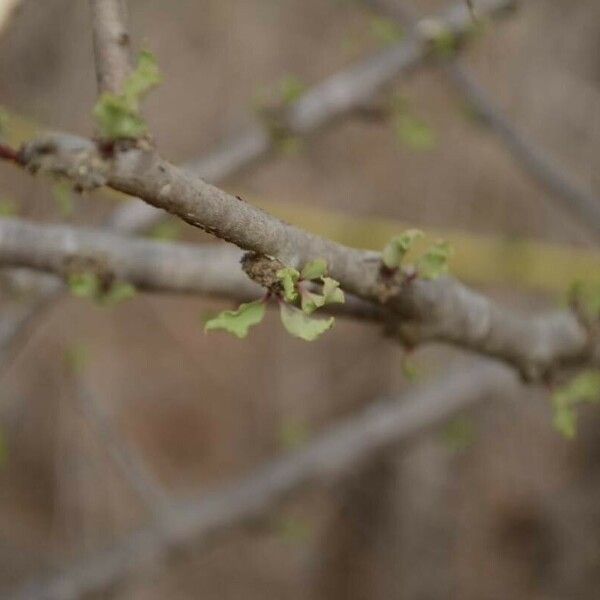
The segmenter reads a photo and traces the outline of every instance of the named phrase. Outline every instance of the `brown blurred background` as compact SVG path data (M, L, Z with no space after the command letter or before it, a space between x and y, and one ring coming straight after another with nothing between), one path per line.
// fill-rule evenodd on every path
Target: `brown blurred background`
M309 437L384 394L400 393L410 384L401 372L402 350L370 326L340 320L335 331L311 345L289 338L272 316L244 342L218 334L203 335L201 316L229 306L213 300L142 295L110 311L68 297L53 307L0 382L0 405L7 456L0 470L0 591L38 572L51 571L124 535L149 517L146 509L113 465L102 442L81 414L81 395L92 394L170 494L181 494L227 481L285 450L293 438ZM578 438L568 443L553 430L547 393L531 389L516 396L492 398L462 416L458 442L446 427L423 435L361 469L334 489L307 489L256 526L235 529L202 551L187 550L162 567L139 575L99 598L312 599L595 599L600 597L600 455L599 416L583 410ZM420 69L394 86L436 135L435 147L424 153L399 143L389 124L347 119L306 141L298 155L278 157L226 182L226 189L249 196L405 221L418 225L589 246L594 239L584 225L560 210L490 133L465 117L462 98L433 64ZM371 33L373 14L356 2L337 0L130 0L133 38L156 54L166 81L148 100L146 114L164 155L178 162L199 155L252 122L251 100L258 89L292 73L309 86L377 49L381 43ZM511 118L586 187L600 193L600 3L596 0L525 0L515 15L496 21L462 53L464 62ZM28 0L0 39L0 105L48 127L89 135L96 88L86 1ZM47 183L1 166L0 196L13 198L21 215L42 220L60 220ZM414 356L423 378L468 364L458 350L426 347ZM97 197L77 199L76 223L99 223L115 204ZM494 289L500 300L532 311L554 300L522 291ZM445 1L406 0L421 15L446 5ZM87 356L82 369L70 368L63 357L74 350ZM202 234L184 228L184 239L203 240Z

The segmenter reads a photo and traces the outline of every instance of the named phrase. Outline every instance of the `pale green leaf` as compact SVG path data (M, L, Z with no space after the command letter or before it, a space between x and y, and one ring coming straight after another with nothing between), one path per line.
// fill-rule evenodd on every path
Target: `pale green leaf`
M575 410L572 406L555 405L554 409L553 424L554 428L566 438L571 440L575 437L577 429L577 415Z
M432 128L423 120L415 116L407 114L400 114L394 120L394 127L398 140L414 150L421 151L428 151L433 149L437 143L436 135Z
M283 325L290 334L306 341L313 341L333 326L334 318L322 319L314 318L307 315L301 310L288 304L280 302L280 314Z
M281 100L284 105L288 105L298 100L306 89L305 85L299 78L294 75L288 74L279 83L278 87Z
M410 229L395 237L390 240L383 250L382 255L382 260L386 267L392 269L400 266L404 257L416 240L420 239L424 236L423 232L417 229Z
M101 297L101 303L110 307L114 306L122 302L133 298L137 294L136 289L131 283L117 281L113 283L108 291Z
M340 283L336 280L328 277L322 277L323 284L323 288L324 304L326 305L334 303L345 303L345 296L343 291L339 287Z
M405 356L402 361L401 366L403 375L405 376L408 381L413 382L417 381L419 374L418 369L415 363L409 356Z
M312 314L317 308L324 306L325 302L325 298L323 295L305 290L301 290L301 307L303 312L308 315Z
M600 370L589 370L581 373L574 378L567 384L556 391L553 396L554 417L553 421L555 428L568 438L574 437L576 432L577 419L576 406L582 403L596 403L600 402Z
M101 289L101 284L97 275L92 272L82 272L80 273L73 273L68 278L68 286L72 294L77 297L81 298L96 299L100 295Z
M314 280L322 277L326 275L327 269L327 262L323 259L319 258L306 264L301 272L300 277L305 280Z
M291 267L285 267L276 272L276 276L283 286L284 298L287 302L293 302L298 298L297 284L301 274L295 269Z
M128 79L124 86L123 95L132 108L139 108L139 103L149 91L160 84L162 79L155 57L148 50L142 50L139 55L137 66Z
M435 279L448 272L448 262L453 250L447 241L438 241L428 249L426 253L420 258L417 264L418 274L425 279Z
M250 327L257 325L262 321L265 315L266 311L265 303L261 300L257 300L253 302L242 304L236 311L224 311L214 318L206 322L205 327L205 331L222 329L236 336L241 339L246 337Z
M97 122L102 136L109 139L137 138L147 133L147 125L139 113L140 103L144 96L154 87L160 83L161 77L155 59L149 51L142 51L139 56L137 67L125 83L122 94L106 92L101 95L93 110L93 114Z
M71 185L66 181L59 181L52 187L52 193L59 210L63 218L67 218L71 216L74 210L74 205Z
M571 286L569 293L569 297L573 300L577 301L585 310L591 318L596 318L600 317L600 282L590 282L576 281Z

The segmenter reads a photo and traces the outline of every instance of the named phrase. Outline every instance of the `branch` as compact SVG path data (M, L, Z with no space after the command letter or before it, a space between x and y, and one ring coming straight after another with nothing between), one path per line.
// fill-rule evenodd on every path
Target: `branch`
M314 482L331 485L357 467L387 449L443 422L451 416L483 399L505 394L515 386L514 377L505 369L495 365L485 365L448 374L436 382L423 385L403 395L401 399L386 399L370 406L360 414L335 425L304 448L267 463L249 475L208 493L204 490L188 501L171 505L169 512L161 521L161 527L154 524L122 540L111 548L76 564L51 580L31 583L5 596L12 600L74 600L95 591L100 591L123 580L132 573L161 563L171 554L186 547L207 544L217 535L237 525L260 516L296 491Z
M600 199L585 189L558 165L552 157L528 138L527 134L517 128L498 107L494 105L491 99L472 77L468 70L453 61L446 65L446 71L454 84L458 87L478 116L500 138L514 158L516 163L538 181L548 193L558 201L558 207L572 214L598 237L600 233Z
M516 164L537 181L553 197L557 200L560 208L574 215L598 237L600 233L600 199L585 189L567 173L562 168L552 157L534 142L510 120L476 81L470 71L459 63L457 59L451 58L441 62L447 75L455 86L459 89L482 122L490 128L504 144L515 160ZM420 21L402 2L394 0L365 0L372 9L382 12L407 25L414 31L418 31ZM478 2L476 14L480 15Z
M286 127L291 135L305 136L358 110L383 87L424 60L429 55L429 47L425 40L413 38L407 42L401 42L333 76L306 92L288 111ZM220 148L203 158L190 161L183 166L192 172L201 174L207 181L218 182L271 155L273 148L272 140L265 130L257 127L224 143ZM132 200L115 210L112 216L108 219L107 226L122 231L131 232L145 230L161 220L165 214L140 200ZM458 34L462 34L471 27L471 22L461 5L457 5L434 18ZM11 326L4 329L12 332L11 336L0 336L0 365L2 361L2 354L15 354L9 349L12 344L26 339L26 331L22 328ZM484 0L481 7L481 14L494 15L511 6L514 0ZM41 300L33 305L32 314L21 320L25 324L32 324L44 311L44 304ZM61 288L58 284L44 286L43 293L49 302L60 294ZM11 155L18 156L13 150Z
M397 78L408 73L430 56L430 39L420 30L416 30L410 37L356 64L329 77L303 94L285 113L283 126L289 135L302 137L307 136L325 127L357 113ZM217 183L268 156L273 150L273 141L263 127L258 127L225 142L219 149L205 157L190 161L183 166L211 183ZM160 221L164 215L147 204L133 201L126 204L116 210L109 222L110 226L127 231L138 231L146 229ZM473 20L462 1L429 19L438 23L442 28L459 37L471 30ZM479 0L477 8L478 17L489 17L501 14L514 5L515 0Z
M242 301L255 299L263 294L263 289L246 277L240 267L241 252L237 248L218 245L199 245L163 242L126 236L105 231L58 225L38 225L18 219L0 218L0 266L31 268L66 278L74 272L91 271L106 279L130 282L142 290L167 293L190 293ZM362 319L380 321L384 312L372 304L350 297L345 305L335 305L335 313Z
M83 150L81 144L73 151L73 140L70 136L65 143L58 133L25 145L21 154L29 169L48 171L67 177L84 172L91 175L95 165L103 164L97 175L113 189L142 198L148 203L178 216L185 221L245 250L277 258L289 266L300 267L317 258L326 260L330 275L339 281L343 289L360 298L379 304L383 296L387 297L386 307L396 314L397 333L412 344L433 340L448 342L507 361L518 369L528 379L540 379L563 364L596 362L600 353L600 343L591 337L574 314L565 311L529 318L518 316L450 278L431 281L417 280L409 284L400 276L391 279L383 277L378 254L349 248L287 224L163 160L155 150L147 146L116 145L114 154L108 163L92 146Z
M130 39L127 29L127 8L124 0L89 0L92 18L93 32L94 52L96 63L96 71L99 93L105 92L120 93L124 84L131 72L130 51Z
M144 505L159 523L163 508L169 501L168 496L148 468L145 462L135 449L131 447L109 417L104 411L94 393L85 383L80 376L76 376L76 392L82 412L88 424L100 438L111 460L123 477L129 484Z

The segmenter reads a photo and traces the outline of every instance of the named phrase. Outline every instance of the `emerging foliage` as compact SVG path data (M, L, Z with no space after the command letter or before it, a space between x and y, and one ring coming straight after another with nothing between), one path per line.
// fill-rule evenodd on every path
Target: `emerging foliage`
M323 319L311 317L314 310L333 303L343 303L345 299L343 291L339 287L339 282L327 276L327 265L325 260L319 258L308 263L299 271L292 267L285 267L278 270L275 275L280 285L269 292L277 297L280 308L280 318L285 329L292 335L306 341L313 341L333 326L334 318ZM240 337L245 337L247 329L238 330L239 324L245 325L247 319L258 318L251 326L263 319L265 308L264 301L257 301L248 305L242 305L238 311L225 311L207 323L206 329L224 329ZM309 289L311 282L319 282L322 286L320 293ZM260 309L251 307L260 305ZM260 310L260 316L256 311Z
M453 250L447 241L441 240L432 245L427 251L419 260L417 264L418 271L420 276L426 279L435 279L448 272L448 262Z
M300 278L300 272L291 267L285 267L277 272L276 275L278 279L281 283L283 288L283 297L286 302L294 302L298 297L297 284Z
M577 428L577 416L576 409L579 404L586 403L600 403L600 370L589 370L583 372L578 375L567 384L555 392L552 399L554 411L553 423L555 428L567 438L574 438Z
M410 229L391 239L384 248L382 254L382 259L385 266L391 269L400 267L403 260L406 254L411 248L415 241L424 237L423 231L416 229Z
M133 298L136 294L136 290L134 286L129 283L120 281L115 281L107 289L103 284L100 278L96 273L89 271L74 273L69 276L67 282L70 290L73 295L79 298L86 298L94 301L101 306L112 307L126 300Z
M434 149L437 143L436 135L432 128L422 119L416 116L408 114L402 114L395 117L394 122L394 128L398 140L413 150L422 151L428 151Z
M306 341L314 341L321 335L332 327L334 323L334 318L321 319L313 318L308 315L302 310L289 304L282 302L280 305L280 312L281 320L285 328L292 336L297 337Z
M241 339L246 337L250 328L260 323L264 318L266 311L265 303L261 300L257 300L252 302L243 304L235 311L230 310L224 311L214 318L206 322L205 327L205 331L222 329L232 334Z
M60 213L63 218L68 218L74 213L74 204L71 185L66 181L59 181L52 187L52 193Z
M158 85L161 81L161 76L153 55L147 51L142 51L139 56L137 67L127 80L122 93L118 94L106 92L101 95L93 110L93 114L97 122L102 137L112 140L132 138L137 138L147 133L147 125L140 113L140 103L150 90Z

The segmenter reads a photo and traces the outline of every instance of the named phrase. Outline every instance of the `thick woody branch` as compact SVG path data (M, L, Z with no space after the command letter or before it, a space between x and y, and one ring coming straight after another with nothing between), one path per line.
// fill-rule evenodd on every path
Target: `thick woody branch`
M127 27L127 9L125 0L89 0L92 19L94 51L99 93L105 92L120 93L131 71L130 52L130 39Z
M451 416L481 400L498 396L516 388L514 378L509 371L496 365L484 365L445 375L436 382L424 385L404 394L401 400L387 399L371 405L362 413L338 424L300 450L269 462L248 476L208 493L204 490L185 502L173 503L160 521L124 539L108 550L83 560L50 580L31 583L5 596L12 600L74 600L124 581L132 573L160 564L172 553L190 546L199 547L235 526L259 517L296 491L313 483L331 485L360 465L387 449L443 422Z

